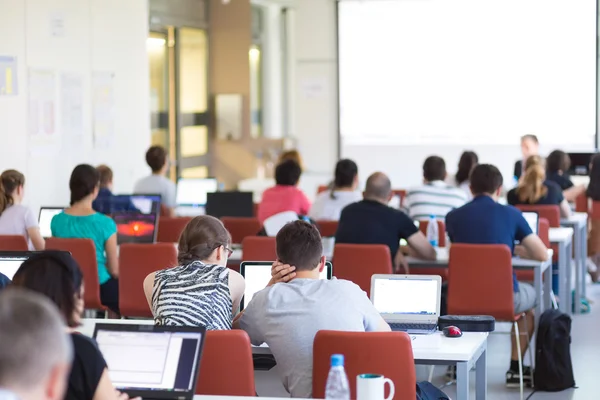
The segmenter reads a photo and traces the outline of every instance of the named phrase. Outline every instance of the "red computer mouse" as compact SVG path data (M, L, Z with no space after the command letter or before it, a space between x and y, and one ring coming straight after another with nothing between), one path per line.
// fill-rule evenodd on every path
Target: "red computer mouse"
M452 338L457 338L462 336L462 332L459 327L453 326L447 326L442 329L444 336Z

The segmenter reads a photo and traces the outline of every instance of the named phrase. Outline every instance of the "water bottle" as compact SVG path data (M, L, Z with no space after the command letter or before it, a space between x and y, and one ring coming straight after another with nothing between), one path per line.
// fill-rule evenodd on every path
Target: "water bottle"
M344 356L340 354L335 354L331 356L331 365L326 384L325 399L346 400L350 400L350 390L347 376L344 367Z
M438 224L435 216L431 215L429 219L429 221L426 232L427 239L433 247L437 247L438 245L439 234L438 231Z

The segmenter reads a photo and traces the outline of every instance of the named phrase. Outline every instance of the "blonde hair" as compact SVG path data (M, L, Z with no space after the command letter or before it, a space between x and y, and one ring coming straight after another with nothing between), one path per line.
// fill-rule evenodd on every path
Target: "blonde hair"
M525 172L518 185L517 190L519 200L525 203L534 204L547 194L547 188L544 184L546 177L544 163L540 156L535 155L530 157L526 160L525 167Z
M289 160L293 160L294 161L300 166L301 170L304 170L302 159L302 158L298 150L293 149L295 150L290 150L282 152L280 155L277 163L278 165L285 161Z
M25 185L25 178L23 174L15 170L5 170L0 176L0 216L6 209L6 208L14 203L14 200L12 196L15 190L19 187Z

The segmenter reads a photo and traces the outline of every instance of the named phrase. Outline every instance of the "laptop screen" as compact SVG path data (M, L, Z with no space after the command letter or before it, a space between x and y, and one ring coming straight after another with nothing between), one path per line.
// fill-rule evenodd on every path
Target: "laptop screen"
M539 216L537 212L523 212L522 214L534 234L538 235L539 225Z
M382 314L397 314L425 315L429 316L438 314L438 302L439 282L435 280L426 278L422 279L376 278L374 284L371 294L373 303L378 312Z
M33 253L27 254L20 252L15 252L12 256L6 253L0 254L0 273L4 274L7 277L12 281L15 274L23 262L29 258L30 254L35 254Z
M145 214L132 212L134 213L121 213L113 215L113 219L117 225L117 240L118 244L127 243L154 243L156 236L156 226L157 218L156 214Z
M59 213L63 212L63 208L46 207L42 207L40 210L38 224L39 222L40 233L42 237L47 238L52 236L51 229L51 222L53 217Z
M115 387L120 390L140 392L138 391L191 392L195 389L204 334L204 328L170 328L145 325L97 324L94 336L99 348L107 363L110 379Z
M212 192L216 192L218 188L218 184L217 180L213 178L201 179L189 179L183 178L178 180L176 201L178 205L189 206L205 205L207 200L207 193Z

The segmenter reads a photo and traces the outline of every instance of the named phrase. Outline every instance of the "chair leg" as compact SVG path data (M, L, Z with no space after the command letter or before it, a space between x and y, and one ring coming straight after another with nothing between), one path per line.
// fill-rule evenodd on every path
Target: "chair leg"
M520 342L520 337L518 325L517 321L514 322L516 344L518 351L517 350L518 356L519 369L520 383L520 399L523 400L524 398L524 394L523 371L523 364L522 355L520 349L521 349Z
M528 345L529 360L530 364L530 368L532 372L531 382L533 387L535 387L533 379L534 362L533 351L531 347L531 343L532 337L529 337L529 332L528 325L527 316L525 316L525 328L526 332L525 333Z
M428 382L432 383L431 382L433 377L433 374L435 366L433 365L431 365L430 368Z
M550 296L553 310L554 309L558 309L558 305L557 302L556 297L553 291L550 291Z

